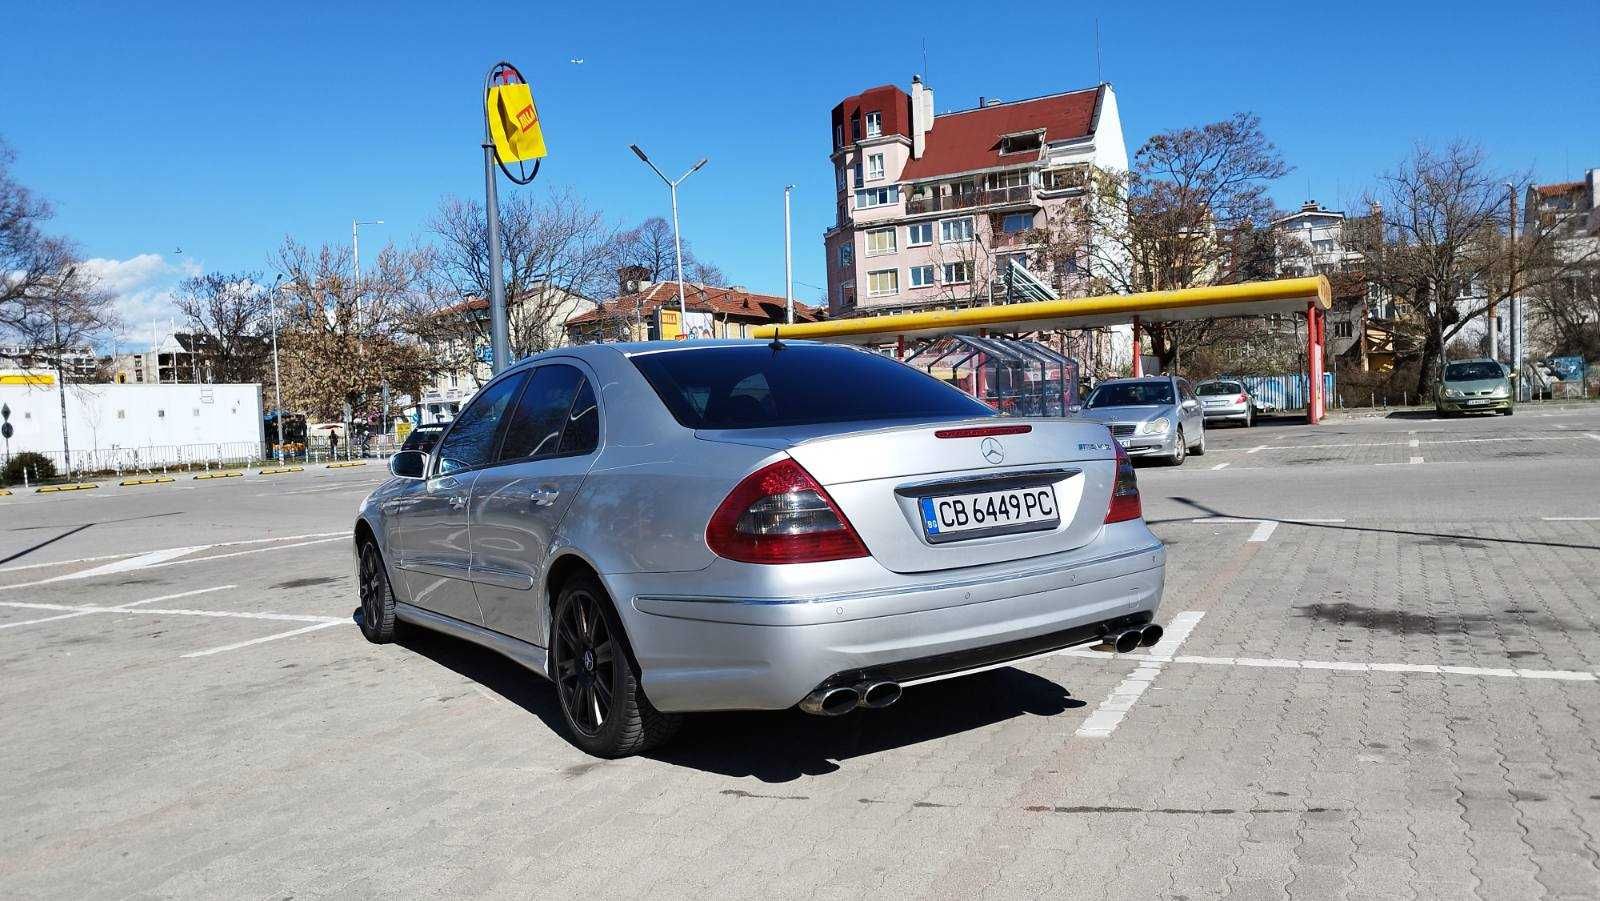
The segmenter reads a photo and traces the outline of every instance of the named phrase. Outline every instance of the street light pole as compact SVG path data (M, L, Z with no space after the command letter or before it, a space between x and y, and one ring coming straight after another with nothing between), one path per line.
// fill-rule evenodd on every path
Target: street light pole
M60 329L60 307L64 291L75 275L76 265L68 269L65 275L57 284L55 302L51 305L56 375L61 421L64 464L69 480L73 472L70 454L69 433L63 360L65 351L63 347Z
M708 161L708 157L703 157L675 181L667 178L636 143L629 148L668 185L671 197L671 203L677 276L677 289L680 315L686 317L686 309L681 241L678 219L677 196L677 188L685 180L705 165ZM687 327L687 322L680 322L680 327Z
M284 432L278 347L278 308L276 302L281 274L275 280L269 295L271 326L272 352L275 396L275 417L277 434L276 457L281 466L284 461Z
M794 185L785 185L784 192L784 230L785 252L786 301L786 322L793 325L794 319L793 278L792 271L791 216L791 195Z

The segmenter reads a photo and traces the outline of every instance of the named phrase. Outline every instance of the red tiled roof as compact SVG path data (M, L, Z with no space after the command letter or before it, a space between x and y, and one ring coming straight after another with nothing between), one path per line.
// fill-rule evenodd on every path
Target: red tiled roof
M762 323L781 322L786 318L786 300L782 297L754 293L741 290L685 282L685 305L689 312L723 314L734 320L754 321ZM640 292L624 295L601 302L598 307L568 319L567 326L598 322L610 319L631 319L637 316L648 316L661 306L675 306L677 301L677 282L659 282ZM796 300L794 304L796 322L816 321L820 316L815 308Z
M925 152L921 158L908 161L901 180L914 180L1006 165L1037 161L1038 153L1031 152L1000 155L1001 136L1043 129L1043 143L1092 135L1100 93L1099 87L1029 100L997 104L966 111L936 116L926 138Z
M1543 197L1553 197L1582 190L1586 187L1586 183L1582 181L1569 182L1535 186L1534 190Z
M893 85L881 85L866 90L843 101L834 108L830 116L835 137L841 136L846 145L855 142L850 125L852 117L860 117L862 121L863 137L865 137L865 113L880 112L882 116L882 135L899 134L907 138L911 137L910 98L903 90Z

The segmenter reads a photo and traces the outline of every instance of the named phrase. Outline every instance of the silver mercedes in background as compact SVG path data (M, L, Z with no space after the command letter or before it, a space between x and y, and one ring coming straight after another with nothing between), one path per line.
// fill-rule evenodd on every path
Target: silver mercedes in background
M485 385L429 452L403 451L391 459L392 477L362 503L355 526L363 633L371 642L389 642L400 623L442 631L502 652L552 680L574 743L593 755L635 754L667 739L687 711L793 708L824 716L893 704L905 688L1083 644L1105 642L1125 652L1160 639L1153 617L1162 593L1165 551L1143 522L1133 466L1102 424L1074 420L1004 418L948 384L884 356L847 347L799 342L675 342L577 346L523 360Z
M1134 457L1160 457L1173 465L1182 465L1189 454L1202 455L1205 451L1204 411L1188 381L1171 375L1108 380L1100 383L1077 412L1077 416L1106 424L1112 436Z

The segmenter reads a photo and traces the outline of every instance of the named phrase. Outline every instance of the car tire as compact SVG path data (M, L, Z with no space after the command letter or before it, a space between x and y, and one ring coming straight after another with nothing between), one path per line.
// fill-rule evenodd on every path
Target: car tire
M681 724L682 716L657 712L643 692L638 667L610 598L595 578L583 574L564 582L554 605L550 645L550 673L568 732L576 747L598 758L619 758L642 753L669 741Z
M1248 429L1254 426L1254 413L1252 408L1247 408L1246 414L1244 419L1243 426Z
M1502 415L1508 416L1512 416L1514 413L1514 408L1509 408L1509 407L1501 411Z
M1204 456L1206 449L1206 439L1205 430L1202 428L1202 435L1200 440L1194 447L1190 448L1190 453L1195 456Z
M1173 454L1169 458L1169 465L1176 466L1182 466L1187 456L1187 446L1186 439L1180 426L1175 439L1175 445Z
M363 542L358 553L358 588L361 605L360 631L368 641L377 644L391 643L396 635L395 598L382 556L374 540L369 539Z

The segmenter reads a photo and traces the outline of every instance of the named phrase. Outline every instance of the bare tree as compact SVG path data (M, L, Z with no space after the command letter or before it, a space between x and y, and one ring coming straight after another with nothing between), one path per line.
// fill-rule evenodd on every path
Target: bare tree
M338 418L351 394L364 395L367 403L354 405L357 416L374 412L377 390L386 382L394 392L418 394L430 367L424 354L405 329L408 311L416 306L414 295L425 289L429 259L425 252L405 252L390 246L380 252L375 265L364 268L360 285L354 283L350 248L326 245L314 251L287 238L275 255L286 322L279 332L286 406L323 420Z
M509 340L513 357L526 356L565 343L564 324L569 317L593 307L591 298L608 294L615 278L616 233L600 213L587 207L575 194L557 190L541 198L518 193L503 200L500 206L501 255L508 308ZM479 202L445 197L430 224L437 241L431 253L429 290L414 296L420 302L409 311L410 326L437 356L441 370L466 372L478 379L480 354L489 345L491 325L488 313L490 278L486 216Z
M650 217L634 228L622 232L617 236L612 268L638 267L644 270L641 277L652 282L677 281L676 258L672 226L662 217ZM697 257L689 241L683 240L682 245L684 275L685 281L722 286L726 278L719 267Z
M1600 359L1600 262L1592 248L1593 239L1583 239L1581 257L1565 265L1564 278L1546 280L1523 293L1527 307L1530 342L1543 347L1553 356L1580 356L1589 360Z
M1270 276L1277 252L1271 222L1277 212L1267 193L1269 183L1291 171L1252 113L1239 113L1223 121L1161 133L1148 140L1135 154L1132 169L1126 172L1098 170L1090 174L1086 200L1076 208L1077 220L1053 224L1056 257L1080 260L1092 290L1126 293L1179 289L1229 283ZM1164 367L1173 366L1180 344L1204 344L1219 325L1210 321L1150 325L1152 348Z
M1420 144L1394 171L1379 178L1378 187L1364 198L1374 212L1349 229L1349 246L1363 256L1367 273L1427 328L1415 390L1420 397L1431 396L1447 349L1470 323L1510 297L1514 281L1518 292L1536 292L1563 279L1576 263L1556 256L1550 234L1539 232L1518 239L1513 270L1509 242L1501 227L1505 223L1511 178L1490 168L1482 148L1460 140L1439 149Z
M46 236L40 226L53 215L50 205L12 177L11 168L15 155L6 142L0 138L0 333L22 334L37 305L58 294L62 275L74 261L70 245L66 241Z
M210 273L186 279L179 284L173 303L189 321L195 352L206 359L213 380L230 383L261 382L267 361L262 333L271 304L259 273Z

